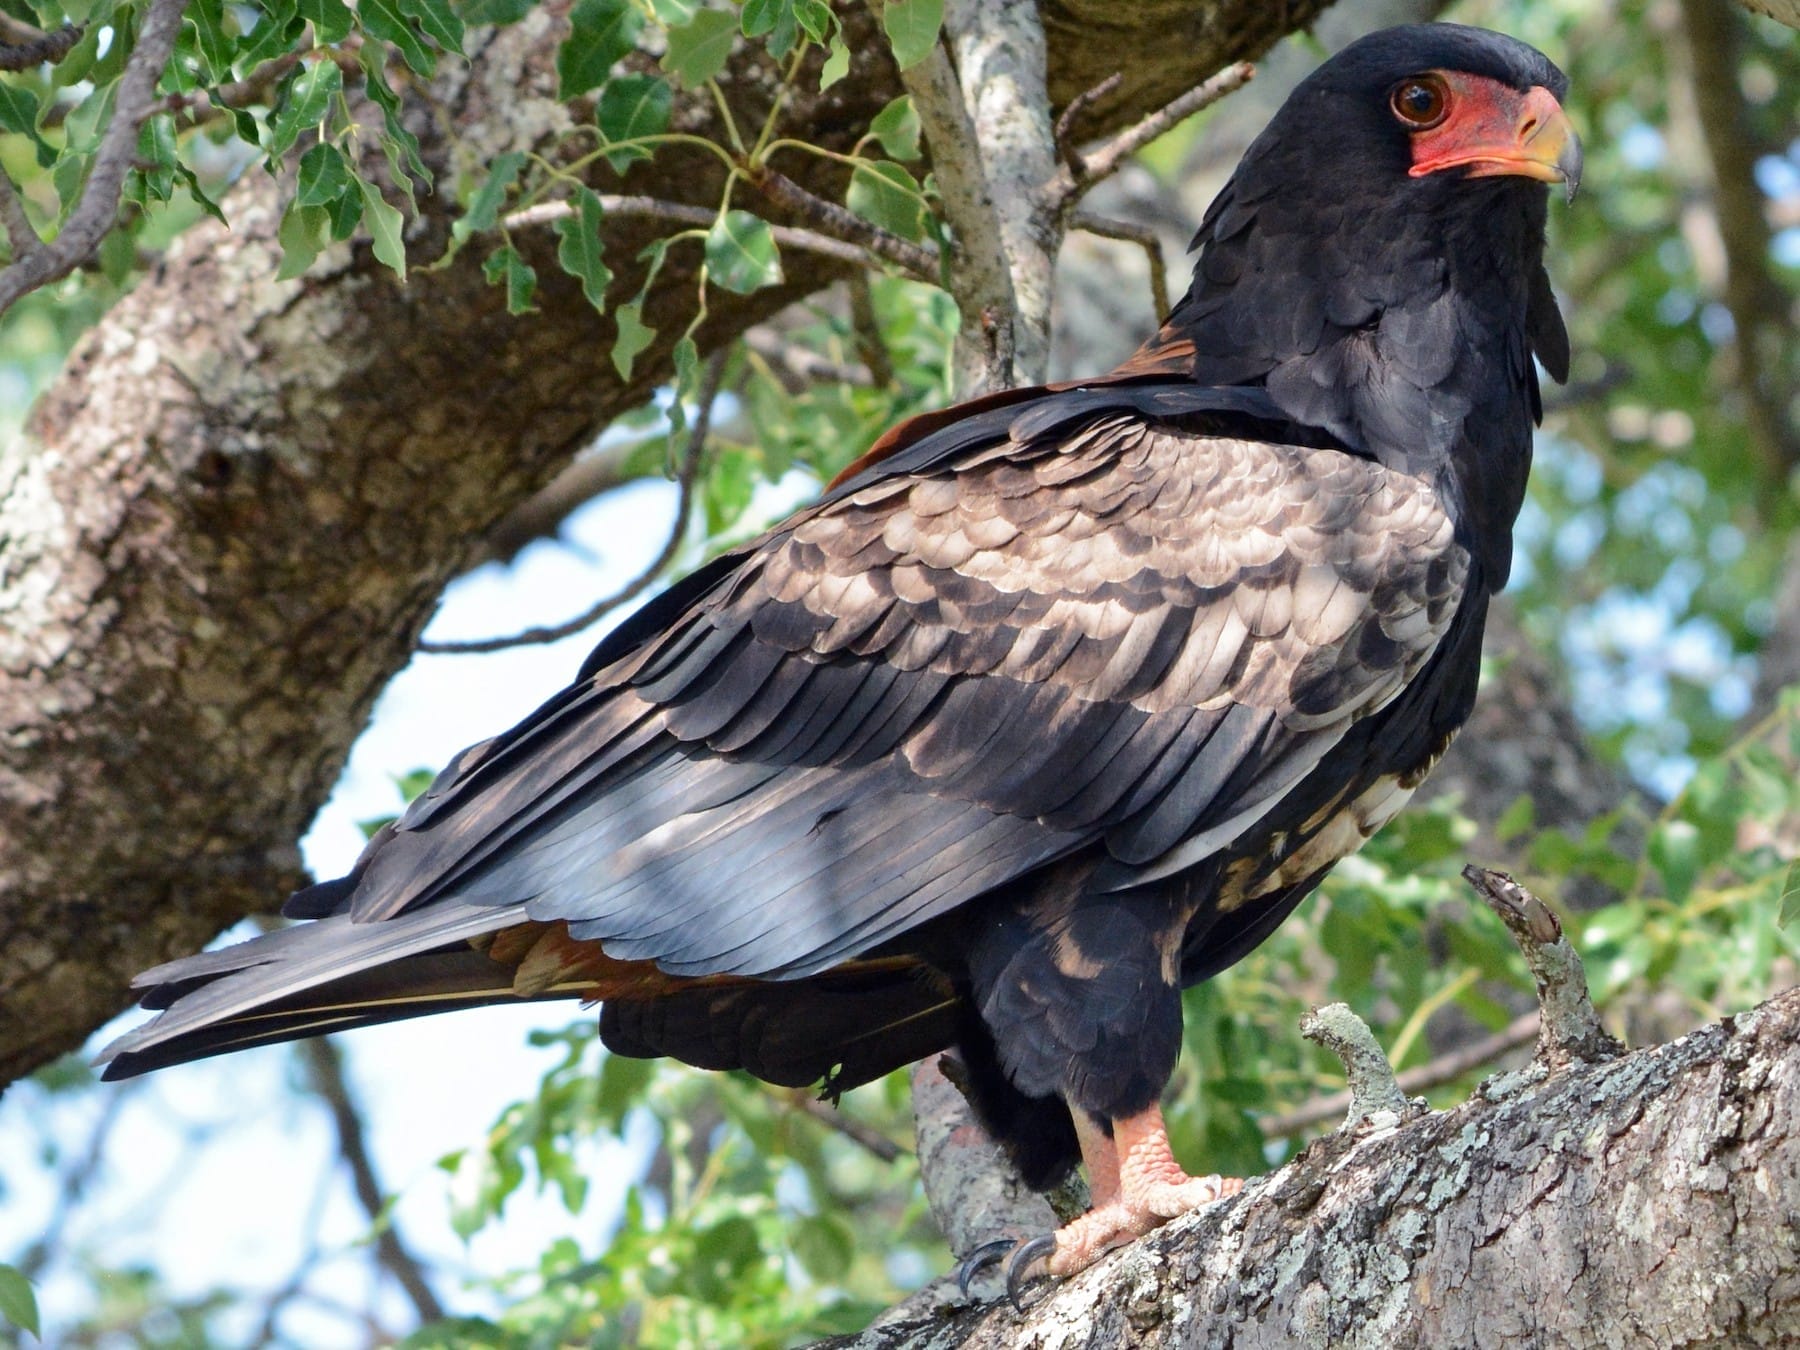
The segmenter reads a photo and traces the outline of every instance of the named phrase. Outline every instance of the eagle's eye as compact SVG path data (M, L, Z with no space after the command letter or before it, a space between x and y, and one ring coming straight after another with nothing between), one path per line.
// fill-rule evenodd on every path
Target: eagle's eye
M1390 106L1395 116L1410 130L1427 130L1440 124L1447 115L1450 104L1450 92L1443 79L1435 74L1426 74L1407 78L1395 86L1390 96Z

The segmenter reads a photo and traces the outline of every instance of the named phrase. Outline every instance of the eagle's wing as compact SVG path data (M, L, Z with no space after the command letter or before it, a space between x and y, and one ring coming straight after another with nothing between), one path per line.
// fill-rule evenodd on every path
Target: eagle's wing
M767 537L670 626L450 774L367 859L348 910L366 922L439 901L522 906L531 919L567 919L571 934L678 973L798 976L822 969L1097 838L1133 874L1163 873L1242 830L1304 775L1353 722L1389 701L1430 656L1462 593L1467 561L1430 486L1347 454L1214 434L1148 418L1130 395L1112 392L1071 424L1068 395L1011 415L1006 430L941 461L857 485Z
M531 920L558 920L620 961L648 960L674 975L804 976L824 970L1062 855L1103 845L1119 885L1168 873L1231 841L1292 789L1354 722L1386 704L1427 661L1462 598L1469 563L1431 486L1336 449L1284 443L1239 392L1149 387L1051 393L934 430L735 556L717 562L603 643L583 678L506 734L462 754L344 878L301 893L295 912L328 918L277 948L212 953L145 973L153 1006L180 1000L156 1039L384 962Z

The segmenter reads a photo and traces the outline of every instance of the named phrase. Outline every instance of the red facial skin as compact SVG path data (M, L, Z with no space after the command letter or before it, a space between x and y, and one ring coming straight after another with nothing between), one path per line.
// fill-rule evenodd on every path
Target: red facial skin
M1440 122L1415 129L1399 108L1394 109L1395 118L1411 129L1413 178L1453 168L1466 168L1469 177L1519 175L1550 183L1579 181L1580 145L1560 104L1548 90L1538 85L1522 93L1496 80L1455 71L1436 70L1403 82L1397 89L1418 81L1436 81L1446 99Z

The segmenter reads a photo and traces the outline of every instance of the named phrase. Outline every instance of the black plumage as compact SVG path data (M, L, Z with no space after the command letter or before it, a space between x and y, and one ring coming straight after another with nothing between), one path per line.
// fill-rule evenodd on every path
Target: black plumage
M1578 161L1559 108L1563 76L1530 47L1477 30L1431 25L1380 33L1348 49L1295 90L1204 217L1193 286L1152 340L1115 372L1070 386L1009 391L897 427L814 506L671 588L603 640L572 685L512 730L461 755L344 878L302 891L288 909L311 924L150 971L138 981L161 1016L110 1047L108 1076L319 1030L519 997L599 998L603 1039L615 1051L846 1089L934 1050L960 1045L984 1117L1040 1185L1085 1155L1112 1189L1172 1070L1180 1040L1179 988L1221 970L1261 942L1325 872L1396 812L1469 713L1488 598L1505 581L1539 403L1532 355L1562 379L1569 349L1542 265L1545 181L1573 177ZM1147 1196L1127 1166L1122 1201L1136 1217L1069 1232L1052 1263L1070 1269L1169 1201ZM1411 80L1467 111L1414 126L1397 94Z

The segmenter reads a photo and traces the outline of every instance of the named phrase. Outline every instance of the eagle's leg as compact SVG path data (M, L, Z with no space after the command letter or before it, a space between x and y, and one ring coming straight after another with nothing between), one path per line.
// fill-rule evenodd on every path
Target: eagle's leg
M1040 1263L1051 1276L1066 1277L1080 1272L1108 1251L1140 1237L1178 1215L1239 1193L1244 1179L1211 1175L1196 1178L1183 1171L1173 1157L1160 1107L1154 1104L1139 1113L1113 1120L1110 1133L1093 1115L1077 1107L1072 1111L1089 1181L1090 1209L1056 1231L1015 1244L1006 1239L985 1245L969 1255L959 1270L958 1279L965 1296L975 1275L985 1266L1006 1258L1006 1290L1011 1303L1023 1309L1023 1289Z
M1041 1254L1051 1275L1066 1276L1079 1272L1111 1248L1133 1240L1178 1215L1237 1193L1244 1186L1242 1179L1217 1176L1192 1177L1183 1171L1173 1157L1160 1106L1153 1104L1143 1112L1113 1120L1110 1138L1086 1112L1076 1110L1077 1133L1089 1174L1092 1208L1050 1236L1048 1244L1029 1254L1032 1261ZM1022 1248L1009 1275L1009 1285L1026 1276Z

